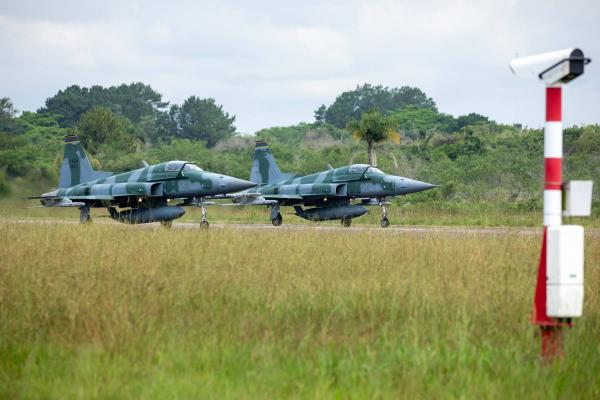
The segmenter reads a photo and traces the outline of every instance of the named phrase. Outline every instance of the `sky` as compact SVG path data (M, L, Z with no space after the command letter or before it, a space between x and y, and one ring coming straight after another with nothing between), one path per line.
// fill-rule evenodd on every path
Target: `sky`
M564 88L563 121L567 125L600 123L600 0L495 1L426 0L318 1L194 1L58 0L52 1L0 0L0 97L10 97L18 111L34 111L43 106L46 99L71 84L108 86L141 81L150 85L171 103L180 104L191 95L214 98L228 113L236 116L236 126L241 133L253 133L262 128L312 122L314 112L321 104L330 105L339 94L364 83L379 84L390 87L417 86L436 101L439 110L456 116L476 112L503 123L520 123L534 128L544 125L544 87L542 83L513 76L507 65L513 57L578 46L592 60L584 75Z

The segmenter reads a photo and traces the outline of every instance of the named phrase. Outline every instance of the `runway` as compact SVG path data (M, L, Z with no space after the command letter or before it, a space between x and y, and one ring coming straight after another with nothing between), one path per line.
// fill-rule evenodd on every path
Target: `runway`
M350 227L346 227L327 225L321 225L317 223L313 225L305 224L286 224L276 227L270 224L252 223L216 223L211 223L210 229L234 229L248 231L309 231L332 232L369 232L387 234L431 234L435 233L442 234L465 235L475 234L480 235L542 235L542 227L482 227L460 226L407 226L393 225L387 228L382 228L376 225L357 225ZM80 221L74 220L48 219L0 219L1 223L57 225L63 224L78 225ZM93 224L111 225L136 229L163 229L159 223L155 223L132 225L123 224L108 220L95 220ZM171 229L178 230L200 230L200 224L193 222L174 222ZM600 235L600 229L594 228L587 228L585 234L595 236Z

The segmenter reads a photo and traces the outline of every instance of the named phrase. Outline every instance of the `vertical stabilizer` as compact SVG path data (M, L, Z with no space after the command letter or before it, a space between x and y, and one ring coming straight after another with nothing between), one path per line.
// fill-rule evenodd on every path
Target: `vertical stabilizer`
M64 158L60 168L59 187L64 188L88 182L93 180L100 179L113 175L112 172L95 171L92 167L86 154L81 144L77 135L70 135L65 137L64 142Z
M280 171L275 159L270 150L266 141L261 140L256 141L254 157L249 180L260 185L273 184L295 176L292 174L285 174Z

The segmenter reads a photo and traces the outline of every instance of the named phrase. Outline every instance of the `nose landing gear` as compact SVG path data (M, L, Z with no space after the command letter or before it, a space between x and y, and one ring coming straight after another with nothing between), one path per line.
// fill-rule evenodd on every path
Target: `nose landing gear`
M207 218L207 214L206 205L204 201L204 198L200 198L197 202L197 206L201 208L202 216L200 224L200 228L203 229L208 229L210 224L209 223Z
M384 200L380 200L379 204L381 208L382 216L380 223L381 227L385 228L389 227L390 223L389 219L388 218L388 213L387 206L389 203Z

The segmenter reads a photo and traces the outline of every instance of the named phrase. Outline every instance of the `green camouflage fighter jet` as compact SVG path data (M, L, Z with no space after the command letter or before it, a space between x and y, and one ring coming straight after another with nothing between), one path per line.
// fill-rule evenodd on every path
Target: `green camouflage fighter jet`
M266 141L257 141L250 177L251 181L259 185L246 191L227 196L232 198L234 205L271 205L271 220L274 227L282 224L280 206L294 206L296 215L307 220L318 221L340 219L343 227L350 227L353 218L364 215L368 210L363 206L380 206L382 211L381 226L385 228L390 224L387 212L387 198L427 190L437 186L431 184L385 173L373 166L362 164L354 164L309 175L301 176L281 173ZM353 199L359 202L352 205Z
M205 197L233 193L256 186L255 183L216 173L204 171L193 163L184 161L171 161L154 165L145 164L143 168L123 173L115 174L108 172L94 171L77 136L73 135L65 137L64 158L60 170L59 188L41 196L29 198L39 199L43 207L78 207L80 211L80 222L91 222L90 208L95 207L107 207L111 218L117 221L131 224L159 222L164 226L170 227L173 220L182 216L185 212L182 206L197 206L202 208L202 227L209 227L205 206L212 203L203 202ZM184 200L173 207L166 204L173 199ZM118 212L116 207L127 209Z

